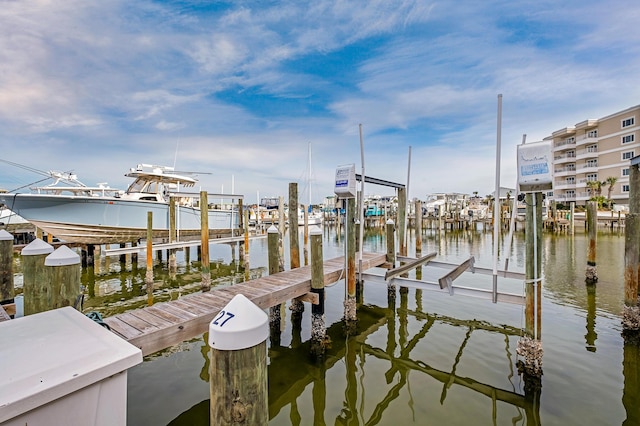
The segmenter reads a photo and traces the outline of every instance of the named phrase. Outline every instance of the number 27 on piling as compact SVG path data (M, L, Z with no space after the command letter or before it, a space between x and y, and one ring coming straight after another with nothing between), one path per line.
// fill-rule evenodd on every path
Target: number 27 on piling
M216 326L222 327L230 320L235 317L235 314L222 310L214 320L212 324ZM227 318L224 318L226 314Z

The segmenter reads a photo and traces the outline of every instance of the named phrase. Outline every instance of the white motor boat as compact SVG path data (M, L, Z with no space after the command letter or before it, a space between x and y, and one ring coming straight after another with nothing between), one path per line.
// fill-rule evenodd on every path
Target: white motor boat
M97 187L89 187L78 181L74 174L50 172L55 182L48 186L31 188L35 193L0 193L0 203L47 233L67 242L90 244L102 244L131 242L146 238L148 212L152 212L153 239L168 239L170 226L170 197L176 197L176 228L180 239L197 238L201 233L201 213L199 205L199 193L180 192L181 187L193 187L197 180L186 173L176 172L170 167L141 164L124 175L135 179L125 192L100 183ZM234 207L226 208L208 209L208 223L210 238L232 235L239 227L238 212ZM243 196L229 194L224 197L231 199L239 199Z

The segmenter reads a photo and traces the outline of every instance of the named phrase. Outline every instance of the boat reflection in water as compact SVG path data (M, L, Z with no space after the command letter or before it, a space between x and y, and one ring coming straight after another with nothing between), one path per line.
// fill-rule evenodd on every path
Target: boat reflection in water
M342 321L344 292L343 281L327 289L326 321L331 342L323 361L310 358L310 308L306 308L301 323L293 323L287 314L280 336L270 336L268 369L270 425L342 424L347 425L444 425L639 424L637 401L640 397L639 347L624 341L621 335L624 236L610 233L598 234L598 254L608 261L598 262L599 278L596 290L585 286L587 236L578 230L574 238L565 235L545 234L543 238L543 273L544 279L542 339L544 347L542 388L531 390L518 373L516 349L524 319L523 307L434 292L397 289L396 298L389 298L386 286L367 282L358 307L358 321L356 333L346 336ZM128 371L128 424L209 425L209 351L205 336L147 357L144 363ZM88 298L85 310L99 309L107 315L122 311L125 298L133 298L128 308L147 302L142 273L127 272L133 265L101 265L103 271L94 275L94 296ZM479 231L426 231L423 240L423 254L437 250L442 261L456 262L473 254L477 266L491 266L492 234ZM177 298L180 293L198 290L199 266L187 250L181 253L177 275L169 276L162 261L155 264L154 301ZM245 278L230 248L212 245L212 272L221 271L211 285L230 285ZM265 274L267 243L265 239L251 241L252 277ZM513 270L524 269L524 235L516 233L511 256ZM332 229L323 242L326 259L339 256L343 248ZM380 234L366 233L365 250L385 248ZM462 276L465 285L475 285L478 278L472 274ZM107 285L100 276L110 273L114 274ZM127 270L123 278L117 278L117 267Z

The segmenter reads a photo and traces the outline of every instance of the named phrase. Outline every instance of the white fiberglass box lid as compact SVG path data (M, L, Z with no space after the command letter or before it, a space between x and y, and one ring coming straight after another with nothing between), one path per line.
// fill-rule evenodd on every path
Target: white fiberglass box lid
M65 307L0 323L0 335L3 343L0 347L0 423L36 408L128 369L142 361L142 354L140 349L132 345L71 307Z

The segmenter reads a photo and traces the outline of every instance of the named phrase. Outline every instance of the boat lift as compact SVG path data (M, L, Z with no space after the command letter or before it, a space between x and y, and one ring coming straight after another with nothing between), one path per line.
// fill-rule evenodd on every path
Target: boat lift
M471 256L461 264L433 261L436 256L437 252L431 252L419 258L397 256L397 260L406 263L400 267L388 270L385 275L368 272L362 274L363 279L367 282L371 282L434 291L446 291L451 295L462 295L485 299L494 300L494 290L457 285L453 282L464 273L477 273L481 275L493 275L492 269L474 266L475 258ZM496 292L496 301L520 305L525 305L525 296L504 292ZM427 278L422 280L399 277L398 276L418 267L423 267L423 273ZM503 277L518 280L524 280L524 273L505 271L498 271Z

